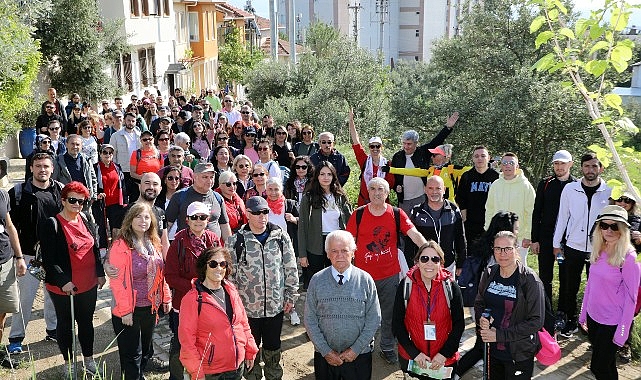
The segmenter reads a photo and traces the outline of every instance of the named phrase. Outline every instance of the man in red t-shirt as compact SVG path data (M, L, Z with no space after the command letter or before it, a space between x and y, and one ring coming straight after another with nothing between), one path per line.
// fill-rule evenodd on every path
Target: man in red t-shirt
M381 309L381 338L380 343L381 355L388 363L392 364L397 362L394 337L392 331L392 320L394 303L401 270L399 258L405 261L404 254L399 255L397 244L400 233L407 236L419 247L426 243L426 240L414 226L404 211L399 209L399 231L396 231L394 208L385 202L390 192L389 184L383 177L374 177L368 182L367 187L370 203L361 207L354 212L349 220L346 228L355 238L357 246L355 254L355 265L369 273L375 281ZM362 216L357 226L356 215L362 209Z

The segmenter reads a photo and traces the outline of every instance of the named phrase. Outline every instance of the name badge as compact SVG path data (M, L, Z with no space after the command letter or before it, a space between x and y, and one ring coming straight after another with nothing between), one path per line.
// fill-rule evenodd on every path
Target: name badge
M436 339L436 328L434 323L428 322L424 322L424 332L425 340L431 341L435 341Z
M0 234L5 232L5 228L4 227L1 223L0 225Z

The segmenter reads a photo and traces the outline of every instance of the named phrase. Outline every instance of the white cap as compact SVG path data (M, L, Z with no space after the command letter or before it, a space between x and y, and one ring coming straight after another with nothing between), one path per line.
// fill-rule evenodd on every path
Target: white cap
M376 136L369 139L368 144L377 143L381 144L382 146L382 139L378 136Z
M570 162L573 160L571 154L566 150L560 150L555 153L553 157L552 162L556 162L557 161L565 163Z
M193 202L188 206L187 211L187 216L190 216L202 214L209 215L210 213L210 207L207 205L201 202L195 201L197 202Z

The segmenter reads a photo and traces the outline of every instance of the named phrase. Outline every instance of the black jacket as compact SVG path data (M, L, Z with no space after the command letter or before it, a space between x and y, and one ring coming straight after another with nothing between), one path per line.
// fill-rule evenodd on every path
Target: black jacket
M555 228L559 210L561 193L565 185L576 180L571 174L567 181L561 181L555 176L550 176L542 179L537 186L536 195L532 216L531 239L533 243L539 242L543 239L548 239L551 243Z
M442 144L452 131L452 128L444 127L432 140L425 144L418 146L411 159L414 165L413 167L426 169L431 166L430 159L432 154L428 151ZM405 168L406 162L406 155L404 150L400 150L394 154L392 158L391 167L400 168ZM394 175L395 181L393 188L395 192L398 185L403 186L403 175ZM397 192L398 203L403 202L403 192L399 193ZM424 177L422 179L425 185L428 178Z

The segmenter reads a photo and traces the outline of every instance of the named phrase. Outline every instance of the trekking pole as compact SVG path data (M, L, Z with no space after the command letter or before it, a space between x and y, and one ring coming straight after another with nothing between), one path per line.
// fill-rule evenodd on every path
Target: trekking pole
M489 360L490 360L489 356L490 352L489 343L484 343L483 348L483 380L487 380L490 378L489 373ZM487 308L486 308L481 315L481 317L485 318L489 321L491 317L491 309Z
M77 358L76 354L77 342L76 334L75 319L75 314L74 299L73 290L70 294L70 309L71 313L72 335L72 365L71 372L72 370L71 379L73 380L77 380Z

